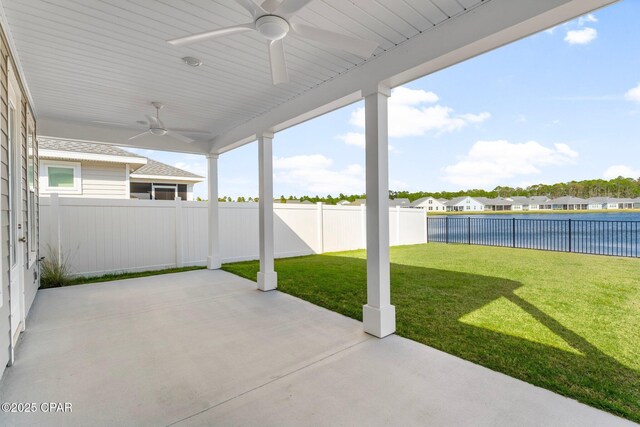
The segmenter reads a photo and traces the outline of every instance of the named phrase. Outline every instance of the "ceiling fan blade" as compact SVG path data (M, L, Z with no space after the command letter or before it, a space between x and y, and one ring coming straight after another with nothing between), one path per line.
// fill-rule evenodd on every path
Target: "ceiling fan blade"
M289 81L284 49L284 44L282 39L269 42L269 53L271 68L272 80L274 85L288 82Z
M178 133L172 130L168 130L166 134L174 138L183 142L190 143L192 143L194 140Z
M255 30L255 23L249 23L233 26L222 28L215 30L194 34L187 36L170 40L167 42L175 46L184 46L225 36L250 31Z
M294 23L291 25L292 33L299 37L318 42L332 48L352 53L363 58L369 58L378 46L377 42L357 38L334 32L302 24Z
M140 137L149 133L150 132L146 131L142 133L141 133L129 138L128 140L132 140Z
M261 8L265 11L271 14L275 13L276 9L277 10L280 5L280 1L278 0L266 0L261 4Z
M93 123L103 125L117 126L124 127L130 127L134 125L135 124L128 124L115 122L103 121L99 121L95 120L90 122Z
M202 129L179 128L171 128L172 131L177 132L183 133L198 134L211 134L211 131L206 130Z
M274 13L278 15L292 15L296 13L303 8L309 3L314 0L284 0L280 5L280 6Z
M267 14L267 12L264 8L264 7L259 6L256 4L251 0L236 0L236 2L250 12L254 19L260 16Z
M145 114L145 118L146 117L150 127L152 128L156 128L160 127L160 125L159 120L155 117Z

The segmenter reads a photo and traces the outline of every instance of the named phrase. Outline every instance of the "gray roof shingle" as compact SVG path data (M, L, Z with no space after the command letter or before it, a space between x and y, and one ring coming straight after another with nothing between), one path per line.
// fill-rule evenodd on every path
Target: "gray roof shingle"
M203 178L203 177L192 173L166 164L150 159L148 159L147 164L142 166L134 171L132 174L133 176L138 175L146 175L161 176L174 177L197 178Z
M38 137L38 145L39 149L64 151L82 153L86 153L102 155L122 156L129 157L143 158L145 157L124 150L115 146L97 143L64 140Z

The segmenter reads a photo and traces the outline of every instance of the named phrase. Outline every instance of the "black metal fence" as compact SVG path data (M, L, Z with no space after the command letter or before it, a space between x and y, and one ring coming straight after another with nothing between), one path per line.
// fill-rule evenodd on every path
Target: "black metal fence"
M427 217L428 242L457 243L476 245L497 246L590 254L630 257L640 257L640 221L623 221L536 219L450 217Z

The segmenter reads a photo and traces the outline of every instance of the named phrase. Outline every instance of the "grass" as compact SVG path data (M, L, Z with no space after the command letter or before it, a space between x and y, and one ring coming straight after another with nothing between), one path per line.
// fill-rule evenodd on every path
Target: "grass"
M112 273L100 276L89 277L81 276L74 277L68 280L64 286L70 286L83 284L104 282L127 279L145 277L166 274L183 272L204 269L207 267L199 266L188 266L190 267L173 268L158 270L135 272ZM43 284L40 288L45 289L57 286L47 286Z
M397 310L397 334L635 421L640 421L640 259L630 259L516 249L458 245L429 244L391 248L392 303ZM361 321L362 306L366 301L366 269L365 250L276 260L280 290ZM224 270L254 280L258 269L257 261L223 265Z

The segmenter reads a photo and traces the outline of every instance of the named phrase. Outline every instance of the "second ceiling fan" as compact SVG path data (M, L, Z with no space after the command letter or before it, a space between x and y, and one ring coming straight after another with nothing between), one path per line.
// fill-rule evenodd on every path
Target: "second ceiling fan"
M176 46L183 46L243 32L256 31L262 35L268 42L269 54L273 84L285 83L289 81L285 56L283 39L289 35L321 43L331 48L346 51L366 59L370 57L378 46L375 42L361 39L291 21L297 12L313 0L266 0L259 6L252 0L234 0L251 13L254 21L247 23L204 32L170 40L167 42Z

